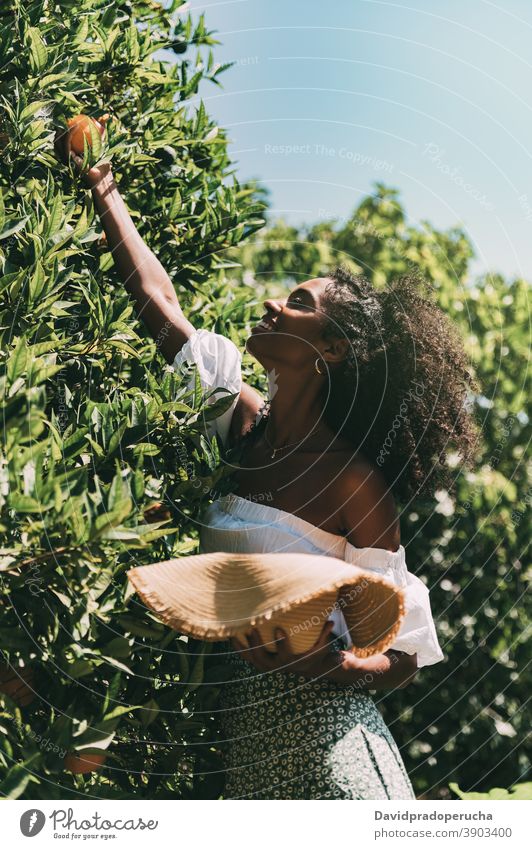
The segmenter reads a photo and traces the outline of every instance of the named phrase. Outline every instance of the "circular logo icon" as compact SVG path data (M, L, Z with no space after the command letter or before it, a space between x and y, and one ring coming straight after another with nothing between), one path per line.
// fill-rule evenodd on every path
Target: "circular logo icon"
M45 814L40 809L29 809L23 813L20 819L20 829L23 835L27 837L32 837L40 833L45 824L46 820Z

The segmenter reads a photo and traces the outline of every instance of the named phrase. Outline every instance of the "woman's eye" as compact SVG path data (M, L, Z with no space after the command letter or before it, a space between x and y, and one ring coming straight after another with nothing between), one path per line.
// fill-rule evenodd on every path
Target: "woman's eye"
M310 306L306 304L296 296L295 298L291 299L289 299L287 303L291 306L294 307L301 307L304 309L310 310L311 308Z

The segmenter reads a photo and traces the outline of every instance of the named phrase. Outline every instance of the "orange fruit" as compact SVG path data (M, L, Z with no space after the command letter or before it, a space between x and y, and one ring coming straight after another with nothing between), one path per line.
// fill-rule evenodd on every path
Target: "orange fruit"
M86 753L73 751L68 753L65 757L64 762L64 769L75 774L86 774L97 770L105 764L106 758L106 754L102 752L96 753Z
M19 705L23 707L28 705L35 699L35 693L32 688L34 677L34 673L32 669L28 667L24 669L16 669L6 664L0 664L0 692L5 693Z
M102 138L105 132L105 124L109 119L110 115L106 114L98 120L91 118L88 116L80 114L66 120L69 128L70 144L72 150L77 154L82 156L84 152L84 139L86 139L90 148L92 144L90 127L92 123L99 132Z
M146 523L152 523L162 521L168 521L171 517L171 513L162 502L155 502L152 506L147 508L143 513L144 519Z

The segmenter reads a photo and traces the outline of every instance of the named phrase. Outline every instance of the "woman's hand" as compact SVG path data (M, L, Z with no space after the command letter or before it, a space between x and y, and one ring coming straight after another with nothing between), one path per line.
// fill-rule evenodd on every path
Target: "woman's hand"
M330 649L329 638L334 623L328 620L323 627L319 637L315 644L307 652L300 654L293 654L287 634L280 628L275 629L277 652L273 653L266 648L258 631L254 628L248 635L249 647L244 646L236 637L232 638L231 643L234 649L239 652L242 658L250 663L260 671L264 672L281 670L314 678L327 674L331 667L331 659L335 659Z
M241 657L263 672L283 670L311 678L326 677L338 683L351 686L360 690L386 690L404 688L413 680L417 671L417 656L392 650L365 658L359 658L351 651L331 651L328 639L333 626L333 622L327 621L318 640L310 650L303 654L294 654L291 650L288 637L281 629L277 629L277 653L272 653L265 648L257 630L253 629L248 636L249 647L244 646L237 638L232 638L231 643L234 649L240 653Z
M111 163L104 163L83 171L83 158L75 153L71 148L70 141L70 133L68 129L61 129L56 132L54 143L54 147L59 160L66 164L72 163L75 168L80 175L85 186L92 189L99 185L101 182L112 178Z
M341 651L337 653L336 663L329 673L328 677L339 683L350 685L356 689L367 690L388 690L406 687L414 678L417 672L417 654L410 655L401 651L389 650L383 653L372 655L366 658L357 657L352 651Z

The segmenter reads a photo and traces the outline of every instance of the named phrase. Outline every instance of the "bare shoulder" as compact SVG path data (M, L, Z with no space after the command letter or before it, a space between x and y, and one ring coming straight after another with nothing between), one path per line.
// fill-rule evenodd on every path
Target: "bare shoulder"
M237 403L231 419L230 436L231 445L241 436L245 433L254 422L259 411L263 405L265 399L255 390L248 384L243 382Z
M381 471L372 463L360 455L356 455L345 467L337 482L338 492L341 501L340 514L348 541L358 547L377 547L395 551L400 547L400 525L398 512L394 497Z

